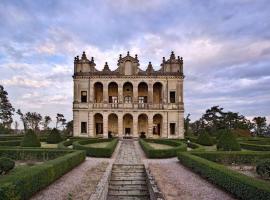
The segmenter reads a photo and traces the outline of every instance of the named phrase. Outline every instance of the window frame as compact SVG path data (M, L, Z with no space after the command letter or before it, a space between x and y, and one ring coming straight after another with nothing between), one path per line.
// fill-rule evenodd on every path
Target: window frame
M87 91L83 90L82 92L81 90L81 103L87 103L87 97L88 99ZM83 95L84 92L86 95Z
M176 91L170 91L169 93L169 97L170 103L176 103ZM174 94L173 98L172 98L171 94ZM174 101L171 100L173 99Z
M81 134L87 134L87 122L81 122ZM85 127L83 125L84 123ZM85 133L84 130L83 129L85 129Z

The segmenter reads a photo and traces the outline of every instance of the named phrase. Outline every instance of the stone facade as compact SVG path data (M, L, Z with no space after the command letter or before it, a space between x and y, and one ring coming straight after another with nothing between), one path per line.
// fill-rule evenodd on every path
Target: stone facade
M74 136L87 137L102 137L106 138L110 136L122 137L126 136L133 137L137 137L144 135L148 138L184 138L184 121L183 82L184 78L183 71L183 59L179 57L176 58L173 52L167 60L163 57L160 70L155 71L150 61L146 71L139 68L139 62L137 54L133 58L129 53L124 57L120 54L118 62L118 68L112 72L106 62L102 71L96 70L93 56L89 61L84 51L81 58L78 55L74 60L74 76L73 74L74 88L73 117L74 123Z

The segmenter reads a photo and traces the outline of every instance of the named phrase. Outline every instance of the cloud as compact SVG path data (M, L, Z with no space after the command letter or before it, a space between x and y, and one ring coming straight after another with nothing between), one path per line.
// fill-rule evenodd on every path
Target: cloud
M26 87L35 88L39 88L48 87L50 84L50 82L45 80L35 80L32 78L26 78L22 76L14 76L10 79L2 80L2 84L9 86Z

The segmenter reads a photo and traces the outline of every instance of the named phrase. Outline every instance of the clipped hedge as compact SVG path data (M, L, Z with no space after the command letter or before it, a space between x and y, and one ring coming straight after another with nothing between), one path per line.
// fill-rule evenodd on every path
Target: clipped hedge
M260 151L270 151L270 145L253 144L252 143L244 142L240 142L240 144L241 148L249 150Z
M234 171L226 167L216 163L194 155L187 153L183 152L179 152L178 157L179 161L185 166L191 168L195 172L199 174L206 179L211 182L223 188L237 197L237 198L245 200L266 200L270 199L270 186L269 182L252 178Z
M233 134L232 133L231 131L227 130L226 129L219 139L217 145L217 150L220 151L240 151L241 149L240 145Z
M81 151L74 151L50 161L46 162L43 164L36 165L31 167L25 167L24 170L19 170L16 174L16 170L14 173L0 179L0 200L12 199L16 199L25 200L30 198L34 194L40 190L44 188L69 171L81 163L85 160L85 152Z
M210 146L214 145L214 142L210 136L206 131L205 131L201 133L198 138L197 141L198 144L206 146Z
M118 141L118 139L90 139L86 140L80 140L73 142L73 149L80 150L85 150L87 156L98 157L105 157L110 158L114 151L117 145ZM99 147L94 147L84 146L87 144L101 143L102 142L110 142L107 146L103 148Z
M65 140L67 141L63 141L59 143L58 143L57 147L61 149L65 149L69 147L68 146L72 145L72 144L74 140Z
M168 158L177 156L177 152L180 151L186 151L187 147L185 143L176 140L164 139L140 139L139 142L147 157L150 158ZM150 142L159 144L163 144L172 146L172 148L166 149L156 149L152 147L147 143Z
M46 142L49 144L56 144L62 141L63 140L59 131L60 130L58 130L55 128L53 128L47 138Z
M187 146L188 147L192 149L191 151L203 151L206 149L201 145L196 143L190 142L186 142Z
M234 163L237 164L254 164L260 162L260 160L270 158L270 152L242 151L213 151L209 152L209 151L202 152L198 152L192 151L191 154L194 155L201 157L214 162L226 164L230 164Z
M27 131L24 136L21 142L21 146L24 147L40 147L41 145L40 141L36 134L33 130L27 130Z
M0 141L0 146L20 146L21 140L7 140L5 141Z

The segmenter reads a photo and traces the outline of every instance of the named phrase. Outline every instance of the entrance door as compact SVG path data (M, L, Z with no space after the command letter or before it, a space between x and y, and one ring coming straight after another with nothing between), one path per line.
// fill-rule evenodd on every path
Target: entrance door
M103 134L103 123L96 123L96 135L101 134Z
M131 133L131 129L129 128L125 128L125 135L130 135Z

